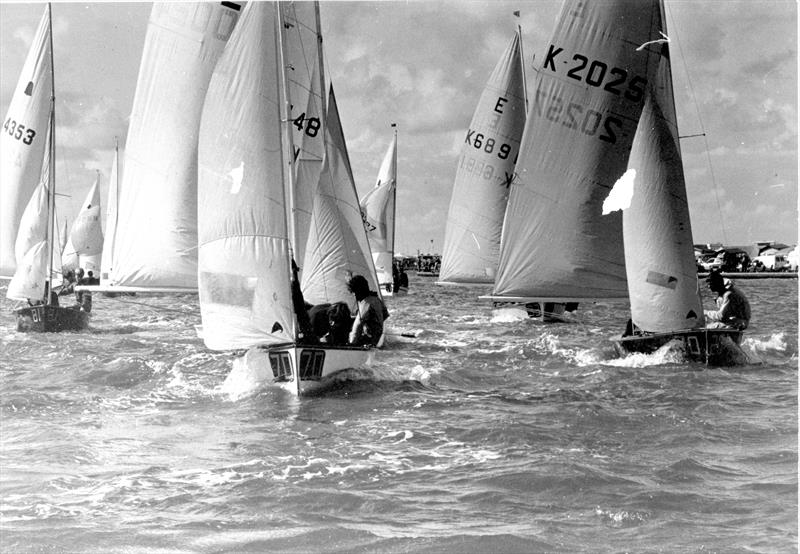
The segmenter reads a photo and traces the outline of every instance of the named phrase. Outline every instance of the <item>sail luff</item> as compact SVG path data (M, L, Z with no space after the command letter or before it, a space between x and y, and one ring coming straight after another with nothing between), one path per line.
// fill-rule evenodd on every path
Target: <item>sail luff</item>
M499 258L502 226L508 198L508 188L514 174L514 167L526 119L524 72L520 34L515 32L486 82L468 127L458 160L447 218L439 281L458 284L493 283Z
M554 34L535 78L533 104L528 117L504 221L501 250L494 295L537 298L560 297L576 300L627 297L627 289L622 241L622 216L618 213L602 216L602 204L612 186L625 170L642 107L649 60L637 47L656 38L650 24L658 8L657 0L620 0L594 3L569 0L564 3Z
M100 276L101 282L107 282L113 271L112 259L118 221L119 176L119 149L117 137L115 137L114 157L109 178L106 212L106 230L104 235L103 246L101 257L101 265Z

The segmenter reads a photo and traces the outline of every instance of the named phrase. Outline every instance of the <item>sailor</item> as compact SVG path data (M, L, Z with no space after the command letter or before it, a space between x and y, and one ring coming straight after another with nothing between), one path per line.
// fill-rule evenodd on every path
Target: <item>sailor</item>
M383 324L389 313L382 301L375 292L370 290L367 280L362 275L355 275L347 283L348 289L355 295L357 302L357 309L354 322L349 337L349 343L355 345L369 345L376 346L380 340L383 333Z
M717 294L716 303L718 310L705 312L707 328L729 328L743 330L748 327L751 316L751 311L749 303L743 292L736 288L731 280L722 276L718 271L712 270L706 280L710 290Z

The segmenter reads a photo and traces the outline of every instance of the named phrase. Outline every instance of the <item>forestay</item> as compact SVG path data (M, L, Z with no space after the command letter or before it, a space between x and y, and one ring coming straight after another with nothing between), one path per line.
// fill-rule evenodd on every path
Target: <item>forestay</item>
M508 199L508 189L512 180L526 117L526 94L520 35L516 33L495 67L481 95L461 148L446 225L440 281L452 283L493 283L498 263L502 225Z
M50 37L50 25L46 9L38 27L15 89L0 134L0 276L10 277L15 272L17 261L15 251L15 245L22 215L40 181L45 153L49 117L51 112L52 80L52 61Z
M205 344L211 349L224 350L294 341L294 319L290 286L289 245L283 175L280 75L278 58L277 9L273 3L251 2L245 8L240 21L213 74L202 114L199 147L198 215L199 251L199 296Z
M704 323L702 304L699 295L691 226L678 134L668 43L663 41L645 46L639 54L649 59L649 72L643 112L636 133L628 166L631 172L635 171L633 194L630 207L623 211L624 244L632 320L641 330L652 332L666 332L702 327ZM653 31L667 33L663 7L652 20Z
M396 190L397 168L397 136L396 131L382 162L378 175L376 184L364 197L360 203L379 286L393 284L393 263L395 232Z
M118 220L113 247L111 285L150 288L197 289L197 145L201 111L212 71L238 18L239 4L232 2L164 2L154 4L149 23L141 62L125 151L125 168L119 193Z
M553 37L543 56L535 81L533 103L526 126L504 222L500 259L494 295L509 298L564 301L622 297L627 296L620 213L601 216L602 202L617 179L624 173L643 102L648 72L648 58L637 51L638 46L660 37L650 22L659 15L657 0L618 0L599 2L568 0L562 8Z

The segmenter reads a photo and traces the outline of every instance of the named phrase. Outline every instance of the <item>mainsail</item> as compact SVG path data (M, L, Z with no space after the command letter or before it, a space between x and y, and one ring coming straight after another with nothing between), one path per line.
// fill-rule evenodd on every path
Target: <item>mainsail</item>
M286 204L282 137L278 15L276 4L250 1L244 9L241 19L217 65L209 85L201 122L198 161L199 296L205 344L211 349L224 350L293 341L295 323L290 285L289 238Z
M499 300L534 301L575 301L627 296L622 238L621 214L602 215L602 204L612 186L626 169L633 138L643 106L650 58L636 49L643 44L661 37L650 23L659 16L658 0L612 0L601 2L565 1L554 34L536 75L532 108L527 121L504 220L500 258L493 296Z
M439 282L458 283L493 283L498 263L502 225L508 198L508 190L514 175L514 168L526 119L526 95L520 33L516 33L495 67L479 100L465 137L457 167L446 225Z
M387 291L391 290L393 282L393 262L395 238L395 225L397 170L397 134L396 129L393 138L385 155L378 174L376 184L364 197L360 203L379 286Z
M690 219L678 134L668 43L657 43L644 47L642 54L650 59L644 106L636 133L628 166L634 181L631 206L623 210L623 234L632 323L644 332L665 332L703 327L704 322L702 304L699 293ZM654 31L667 32L663 7L652 22Z
M14 273L16 266L15 244L22 215L40 180L45 152L49 117L51 113L52 81L51 25L45 9L22 70L0 133L0 275L8 277Z
M119 192L118 217L112 248L111 271L107 285L137 287L147 290L195 290L197 286L197 155L200 115L213 69L238 19L240 4L233 2L158 2L153 5L143 52L125 149L124 172Z

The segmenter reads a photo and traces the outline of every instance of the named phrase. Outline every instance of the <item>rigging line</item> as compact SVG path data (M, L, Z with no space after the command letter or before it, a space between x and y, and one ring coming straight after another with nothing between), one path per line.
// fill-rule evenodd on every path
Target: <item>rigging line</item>
M681 62L685 74L698 121L701 129L705 147L705 152L709 168L709 171L712 182L712 186L719 216L723 242L728 242L726 229L717 186L714 170L711 161L708 139L699 109L691 77L682 48L682 41L678 38L677 26L671 8L668 11L668 17L670 20L670 29L669 34L674 36L677 44ZM668 5L665 1L665 10Z

